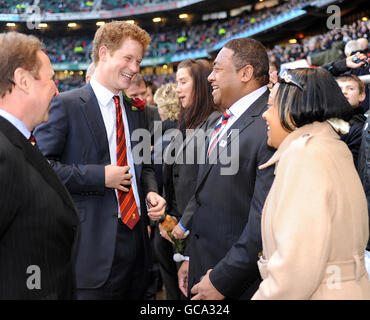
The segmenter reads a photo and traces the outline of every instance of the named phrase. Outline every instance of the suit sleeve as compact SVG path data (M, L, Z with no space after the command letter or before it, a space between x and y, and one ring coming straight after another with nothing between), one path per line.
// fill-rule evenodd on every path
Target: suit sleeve
M92 192L98 194L104 194L105 190L105 164L65 164L61 162L65 146L69 132L69 119L68 112L61 97L56 97L53 100L49 114L49 121L36 129L34 133L37 140L37 144L40 150L49 161L51 165L62 181L66 186L70 193Z
M142 170L141 179L141 183L143 190L144 196L145 196L150 192L155 192L159 194L158 184L156 178L154 164L153 164L153 160L151 160L152 162L148 163L143 163ZM143 116L141 119L141 126L149 131L150 131L149 119L148 118L147 112L142 112ZM151 143L153 143L154 137L152 133L151 136Z
M273 181L274 177L274 165L259 171L258 166L266 162L272 157L274 150L268 146L266 139L261 144L258 153L258 163L256 167L256 177L253 197L251 202L248 221L238 241L232 247L227 254L215 267L210 274L210 279L215 288L225 296L229 298L238 298L259 279L259 273L257 265L258 254L262 249L261 226L261 215L264 203Z
M331 219L330 214L335 206L335 198L327 181L333 181L333 177L328 176L327 167L330 163L313 152L307 152L299 150L298 154L281 165L276 177L279 193L272 219L272 230L276 249L267 260L260 261L265 277L253 299L308 299L318 287L325 272L325 268L329 253L329 239L331 235Z

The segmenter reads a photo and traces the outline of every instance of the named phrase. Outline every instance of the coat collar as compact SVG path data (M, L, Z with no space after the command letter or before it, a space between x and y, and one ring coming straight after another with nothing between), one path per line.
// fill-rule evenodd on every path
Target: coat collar
M65 203L75 210L73 202L68 192L61 181L59 179L56 174L40 151L35 147L25 138L21 132L16 129L11 123L4 118L0 117L0 130L14 146L22 150L23 153L28 162L41 174L46 182L61 196Z
M305 145L311 138L315 136L322 135L330 136L334 138L339 139L338 135L331 125L327 121L321 122L316 122L318 121L305 125L291 132L283 141L280 145L277 150L271 158L265 163L259 166L260 170L264 169L278 162L287 149L295 142L301 143Z

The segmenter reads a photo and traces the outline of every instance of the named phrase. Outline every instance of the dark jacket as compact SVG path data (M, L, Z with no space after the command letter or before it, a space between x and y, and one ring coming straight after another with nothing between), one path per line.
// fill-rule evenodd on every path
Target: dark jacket
M356 169L358 169L358 156L360 148L362 137L362 131L366 118L363 114L361 108L354 108L354 114L352 118L349 122L350 126L350 129L348 133L340 136L341 140L345 142L352 153Z
M8 121L0 116L0 243L0 299L72 299L74 295L75 283L73 269L73 261L79 225L78 213L68 192L40 151L35 147Z
M362 140L359 154L358 165L359 174L364 188L367 200L368 205L369 221L369 230L370 228L370 118L368 118L364 126L362 134ZM370 238L367 246L367 250L370 251Z

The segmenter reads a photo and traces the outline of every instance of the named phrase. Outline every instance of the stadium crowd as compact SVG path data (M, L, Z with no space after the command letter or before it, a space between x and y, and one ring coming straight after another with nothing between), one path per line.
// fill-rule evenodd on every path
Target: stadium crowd
M33 5L37 5L40 9L41 14L47 13L51 14L56 13L85 12L89 12L95 10L108 10L106 11L125 8L134 8L156 4L170 2L176 0L129 0L125 1L119 0L104 0L100 1L94 0L79 1L75 0L51 0L47 1L25 0L18 1L17 0L0 1L0 14L23 14L27 12L27 8Z
M363 38L370 39L370 21L358 20L349 25L344 25L343 28L331 30L324 34L298 39L298 43L292 44L276 45L268 50L269 60L279 68L281 64L291 62L302 59L306 59L310 56L320 53L333 51L335 55L328 55L321 59L314 60L315 65L323 65L337 59L345 57L344 47L349 41ZM42 40L45 44L46 52L53 63L64 62L76 63L81 62L91 62L91 55L92 39L86 36L82 38L80 37L64 37L58 39L43 37ZM179 44L175 41L180 35L179 31L173 31L161 35L159 42L157 34L151 35L153 40L146 54L146 57L153 57L157 55L168 54L172 54L185 51L186 44ZM145 75L145 78L159 86L166 83L174 81L175 74L161 75ZM188 37L192 43L202 44L205 36L201 36L203 28L205 35L210 29L206 25L202 25L198 31ZM66 83L63 87L59 87L61 91L77 87ZM193 28L184 27L184 34L189 30L193 30ZM172 51L168 50L171 46L175 49ZM232 19L225 24L232 24ZM207 49L204 47L198 47L198 49ZM216 42L216 38L214 38L214 43Z

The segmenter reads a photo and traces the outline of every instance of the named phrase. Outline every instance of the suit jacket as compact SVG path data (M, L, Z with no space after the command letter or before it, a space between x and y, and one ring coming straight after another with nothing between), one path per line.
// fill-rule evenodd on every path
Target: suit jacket
M74 247L79 224L78 213L68 192L39 150L31 145L29 141L8 121L0 116L0 263L0 299L72 299L75 285L73 270Z
M365 269L364 254L369 234L367 207L366 198L359 178L353 163L351 152L327 122L315 122L301 127L289 134L271 159L263 167L276 165L276 176L263 210L262 221L263 253L258 263L261 274L264 279L253 299L370 299L370 283Z
M189 289L198 282L203 275L211 268L210 279L216 289L228 298L237 298L246 292L245 296L251 296L256 288L250 289L259 279L259 274L257 266L258 254L262 248L260 229L260 218L264 202L273 180L273 169L258 170L258 166L268 160L273 155L273 149L267 146L266 125L261 116L266 109L269 92L267 89L240 117L230 128L239 130L239 136L227 133L221 137L218 144L219 152L214 151L210 154L218 159L209 158L209 163L200 166L195 193L186 210L194 211L189 248L190 261L189 272ZM221 169L231 164L223 165L226 154L233 156L234 163L238 161L238 168L234 174L221 175Z
M158 108L154 106L148 105L147 105L144 107L145 117L147 123L146 125L151 134L154 135L154 121L161 121L161 119L158 112Z
M198 151L202 151L201 148L205 148L204 144L205 140L203 136L209 129L213 129L217 121L221 116L220 112L214 111L209 117L194 129L192 133L187 136L183 135L181 131L174 137L164 152L163 161L163 177L165 193L167 205L167 212L179 218L181 218L189 201L194 194L196 186L198 171ZM192 217L184 217L184 220L181 221L183 225L189 225Z
M80 214L81 226L81 232L78 247L76 266L77 288L97 288L104 284L109 275L114 255L117 227L118 208L115 190L105 187L105 166L111 163L105 126L97 100L90 83L81 88L63 93L56 97L52 102L49 121L36 129L34 133L41 151L50 161L53 167L71 194ZM135 165L135 171L141 202L142 220L147 223L145 199L144 195L151 190L157 192L154 170L151 165ZM144 128L145 124L144 113L139 111L133 111L130 106L125 104L125 108L129 124L130 136L135 129ZM143 227L143 241L148 242L147 233ZM148 269L150 264L149 251L144 253L148 258ZM132 148L139 142L131 141ZM143 189L140 183L142 178L144 182Z

